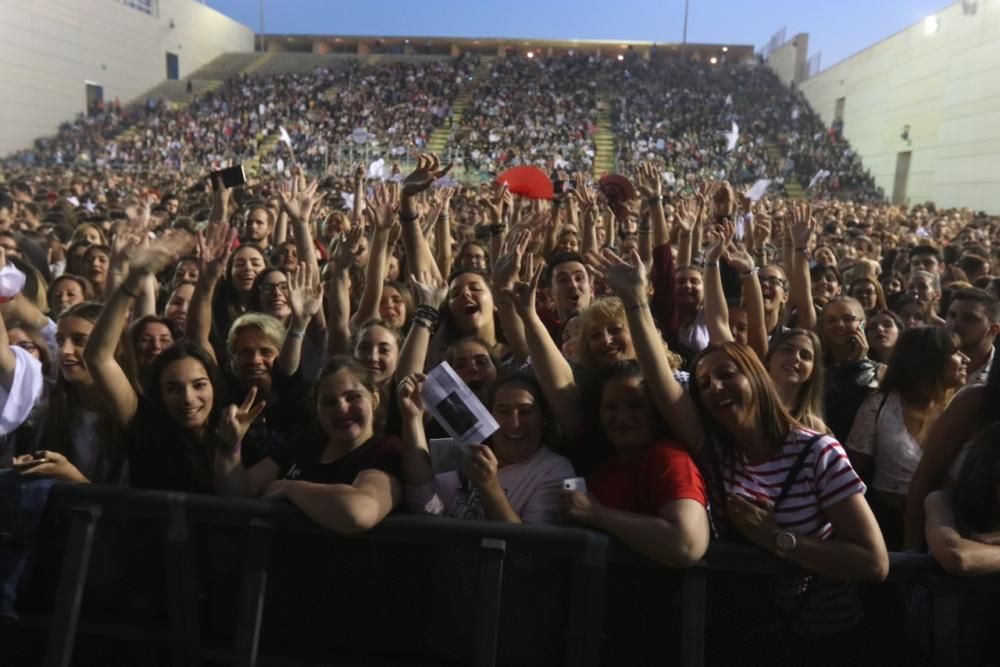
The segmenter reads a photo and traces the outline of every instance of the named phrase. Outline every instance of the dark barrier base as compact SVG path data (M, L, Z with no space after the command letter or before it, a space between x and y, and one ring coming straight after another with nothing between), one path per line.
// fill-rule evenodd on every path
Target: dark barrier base
M187 666L194 665L509 665L519 667L562 665L650 666L655 665L981 665L997 636L996 578L963 582L942 576L927 556L894 553L889 583L857 587L858 622L819 635L787 613L780 594L803 573L746 545L714 544L703 564L685 571L658 567L598 533L572 528L537 527L395 515L367 534L346 538L324 531L284 504L95 487L58 486L53 491L35 558L34 575L19 598L20 622L0 624L3 665Z

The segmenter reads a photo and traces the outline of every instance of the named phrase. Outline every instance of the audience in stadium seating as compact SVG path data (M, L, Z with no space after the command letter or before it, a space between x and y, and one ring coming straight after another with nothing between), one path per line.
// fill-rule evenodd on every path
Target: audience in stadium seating
M499 522L574 525L603 531L650 560L680 568L700 561L712 540L739 539L800 567L783 610L804 619L827 599L835 633L859 630L854 583L885 580L891 550L928 548L947 571L968 575L998 571L997 446L1000 218L966 209L889 205L838 127L826 128L804 98L757 63L544 55L474 58L362 65L352 60L307 74L240 75L184 104L109 105L0 162L0 459L25 477L289 501L320 525L345 534L371 529L404 502L415 512ZM446 360L500 429L467 446L434 442L455 430L425 415L427 375ZM494 182L498 172L524 164L571 185L552 199L531 198ZM598 158L609 160L637 193L625 202L598 182ZM228 163L260 164L243 185L228 189L207 174ZM751 202L746 189L762 177L773 181L765 195ZM599 155L598 126L611 130L616 149ZM445 158L426 150L436 129ZM740 132L731 151L725 135L735 122ZM806 188L820 169L831 175Z

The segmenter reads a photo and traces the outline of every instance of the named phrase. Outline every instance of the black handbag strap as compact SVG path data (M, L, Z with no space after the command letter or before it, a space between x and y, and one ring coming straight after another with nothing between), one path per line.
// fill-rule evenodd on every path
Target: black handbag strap
M824 437L823 434L816 434L804 445L788 473L783 483L778 496L773 504L775 511L791 490L791 489L805 463L806 459L813 447L814 443Z

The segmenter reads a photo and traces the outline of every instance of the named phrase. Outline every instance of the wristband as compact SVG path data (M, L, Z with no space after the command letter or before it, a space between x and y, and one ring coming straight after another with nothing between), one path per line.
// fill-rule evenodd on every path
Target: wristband
M704 263L705 268L718 268L720 264L718 259L713 261L708 261Z
M652 196L647 198L646 200L646 204L653 205L657 203L663 204L662 199L661 197Z
M433 329L438 323L440 319L440 314L438 310L429 305L421 304L416 307L414 318L418 318L427 322L429 328Z
M627 308L627 312L634 312L649 307L648 301L644 301L639 303L632 305Z
M755 266L749 270L740 274L740 278L744 278L752 276L756 276L758 274L759 268Z
M303 338L305 334L305 330L296 331L294 330L289 330L286 335L293 338Z
M131 291L126 287L124 283L119 285L119 289L125 294L133 299L137 299L137 294Z
M399 213L398 217L401 222L414 222L419 218L419 214L413 213L409 215L404 214L401 209Z

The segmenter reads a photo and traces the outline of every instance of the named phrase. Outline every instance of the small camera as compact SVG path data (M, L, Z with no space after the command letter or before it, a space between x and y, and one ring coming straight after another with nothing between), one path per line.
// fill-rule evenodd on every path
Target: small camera
M562 481L562 487L564 490L575 491L586 493L587 489L585 479L581 477L577 477L573 478L569 478Z

